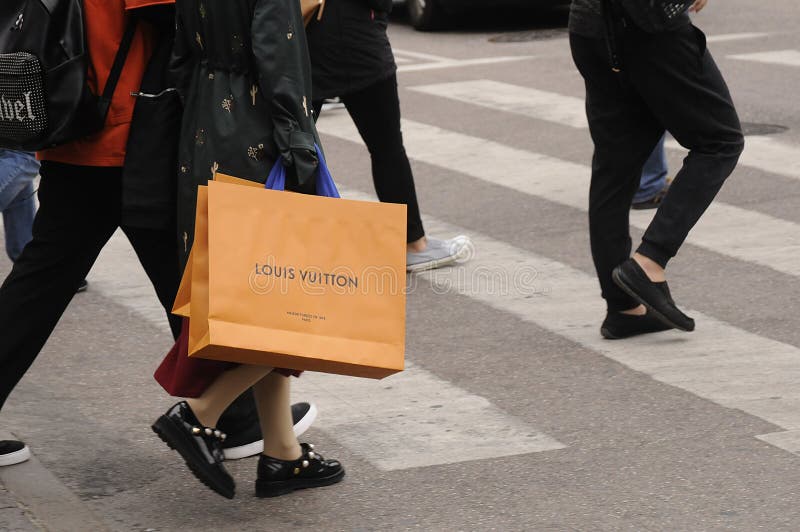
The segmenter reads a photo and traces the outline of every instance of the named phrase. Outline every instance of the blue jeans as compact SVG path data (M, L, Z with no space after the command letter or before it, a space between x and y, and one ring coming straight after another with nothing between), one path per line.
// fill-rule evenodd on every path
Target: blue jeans
M34 181L39 171L39 163L32 153L9 150L0 148L0 211L3 215L6 251L12 261L16 260L32 237L32 226L36 211Z
M665 136L662 136L658 144L653 151L644 165L639 188L634 197L633 203L639 203L647 201L655 197L666 185L666 181L668 170L664 146Z

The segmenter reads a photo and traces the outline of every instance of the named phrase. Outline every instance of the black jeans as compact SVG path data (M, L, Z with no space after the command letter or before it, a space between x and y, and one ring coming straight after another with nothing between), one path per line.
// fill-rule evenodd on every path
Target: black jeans
M103 247L121 224L122 169L118 167L82 167L44 161L42 165L39 192L40 206L33 225L33 238L24 250L0 289L0 410L14 388L38 355L75 293L79 284L87 275ZM180 335L181 319L170 313L180 280L175 227L169 227L162 230L122 226L155 290L157 297L164 308L174 337ZM228 426L241 428L258 422L253 394L248 391L233 403L223 416Z
M117 167L83 167L44 161L42 165L39 193L40 207L33 224L33 238L24 250L0 289L0 408L41 350L74 295L79 284L87 275L103 247L120 225L122 171ZM180 319L169 314L179 282L178 259L174 229L166 228L162 230L122 227L154 287L158 297L168 314L173 335L180 334Z
M421 219L412 171L403 143L401 128L401 118L396 74L390 78L348 95L341 95L341 99L366 145L371 156L373 181L380 202L403 204L407 205L407 241L412 242L421 239L425 234ZM314 101L315 116L319 117L323 101Z
M630 27L619 34L622 72L612 72L605 41L570 34L570 42L574 61L585 81L587 117L594 146L589 206L591 248L603 295L610 310L624 310L636 306L636 302L614 284L611 275L613 269L630 256L629 210L640 181L643 165L666 129L690 151L636 251L664 266L675 255L690 231L708 207L736 165L744 146L740 123L726 84L706 46L705 37L699 29L687 24L678 31L655 35L646 34Z

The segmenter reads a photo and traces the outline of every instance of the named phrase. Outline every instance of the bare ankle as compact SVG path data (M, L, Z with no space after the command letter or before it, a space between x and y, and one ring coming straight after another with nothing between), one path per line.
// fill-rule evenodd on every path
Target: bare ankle
M302 456L302 449L297 441L290 443L268 442L265 439L263 454L272 458L288 461L296 460Z
M635 307L634 308L622 311L620 311L620 313L628 315L639 316L645 315L646 313L646 309L643 305L639 305Z
M193 399L185 399L200 424L206 427L215 427L219 419L207 408L206 402L197 399Z
M665 271L658 263L647 257L638 253L634 253L633 258L646 274L649 279L653 282L662 282L666 280Z
M427 246L427 240L425 236L415 241L408 243L407 246L408 251L413 252L421 252L425 250Z

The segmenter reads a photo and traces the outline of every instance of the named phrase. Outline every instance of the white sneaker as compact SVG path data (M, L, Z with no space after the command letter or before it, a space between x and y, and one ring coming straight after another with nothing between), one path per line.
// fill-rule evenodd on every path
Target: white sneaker
M22 442L14 440L4 440L0 442L0 466L9 466L27 461L31 456L30 449Z
M229 434L223 444L223 451L226 460L236 460L256 455L262 453L264 448L260 425L256 422L240 431ZM312 403L300 402L292 405L293 428L295 436L298 437L308 430L312 425L317 416L318 412L316 405Z
M443 240L427 237L427 248L420 252L415 252L407 251L407 271L412 272L418 272L438 268L455 262L462 258L466 260L471 243L471 240L466 236L460 235L447 240Z

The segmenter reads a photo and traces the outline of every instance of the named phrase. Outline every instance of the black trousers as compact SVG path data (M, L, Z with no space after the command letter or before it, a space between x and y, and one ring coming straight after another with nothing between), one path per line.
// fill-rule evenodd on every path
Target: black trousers
M40 207L34 222L32 241L27 245L0 289L0 408L38 355L75 293L79 284L87 275L102 249L119 226L121 218L122 169L117 167L83 167L44 161L42 165L39 192ZM181 320L170 313L180 280L177 244L174 227L157 230L122 226L155 290L157 297L164 308L174 337L180 333ZM253 394L248 391L233 403L223 416L228 428L243 427L258 422Z
M86 277L102 248L120 225L121 211L121 167L82 167L50 162L43 162L39 192L40 208L34 221L32 241L27 245L0 289L0 408L41 350L76 291L80 282ZM169 311L177 289L179 280L175 231L169 228L163 230L122 227L154 287L161 304ZM173 335L180 333L180 320L168 314Z
M420 214L412 170L403 143L401 128L401 120L397 81L396 75L348 95L341 95L341 99L366 145L371 157L373 181L380 202L403 204L407 205L407 241L412 242L421 239L425 234ZM314 101L315 116L319 117L323 101Z
M643 165L666 129L690 151L636 251L664 266L676 254L690 231L708 207L736 165L744 146L740 123L727 86L706 46L705 35L698 29L688 24L679 30L657 35L646 34L630 27L621 31L619 36L622 72L612 72L605 41L570 34L570 42L574 61L586 83L586 110L594 148L589 205L591 250L604 298L610 311L633 308L637 304L612 282L611 271L630 256L629 208L639 184Z

